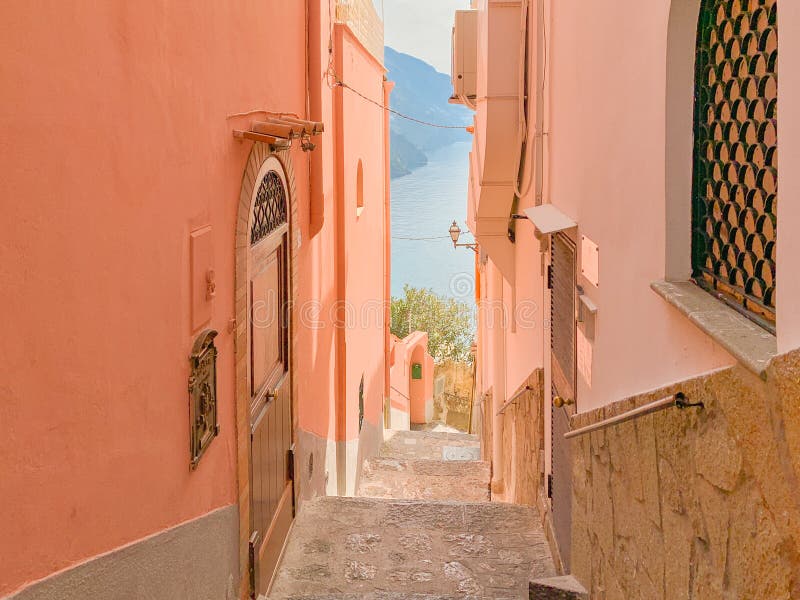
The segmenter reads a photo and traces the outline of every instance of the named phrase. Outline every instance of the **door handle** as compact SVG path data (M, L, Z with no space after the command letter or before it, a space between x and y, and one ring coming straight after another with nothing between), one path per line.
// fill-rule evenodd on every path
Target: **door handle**
M560 408L566 405L572 405L575 403L574 400L569 398L565 399L558 395L556 395L552 401L553 407Z
M266 404L270 402L271 400L275 400L277 396L277 392L273 389L266 392L264 398L264 403Z

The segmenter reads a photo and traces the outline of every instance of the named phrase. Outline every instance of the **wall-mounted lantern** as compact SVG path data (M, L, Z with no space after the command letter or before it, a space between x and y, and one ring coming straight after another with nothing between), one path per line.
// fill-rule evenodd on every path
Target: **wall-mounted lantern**
M461 232L461 230L455 219L452 224L448 230L450 236L453 243L454 248L462 247L466 247L472 250L477 253L478 249L477 250L478 244L476 243L463 243L459 244L458 242Z
M213 341L219 332L211 329L207 329L200 333L194 343L190 357L190 374L188 382L190 423L190 445L191 469L195 470L201 457L211 442L219 434L219 427L217 419L217 389L216 366L217 350Z

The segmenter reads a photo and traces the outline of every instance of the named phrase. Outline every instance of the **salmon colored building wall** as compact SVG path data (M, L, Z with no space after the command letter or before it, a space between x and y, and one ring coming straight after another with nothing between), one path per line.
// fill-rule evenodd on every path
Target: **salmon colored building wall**
M339 306L345 328L340 328L344 369L336 371L340 381L340 405L345 409L337 416L336 441L346 445L348 472L345 488L340 493L354 494L361 452L374 453L382 440L384 379L384 358L385 304L383 280L388 236L385 226L384 186L388 185L383 146L384 117L383 105L385 68L366 49L345 25L337 25L334 34L339 51L335 69L339 78L370 99L372 103L344 88L334 90L334 103L337 152L336 176L341 190L336 209L337 232L343 243L337 244L342 267L338 273L340 296L346 302ZM362 428L359 432L359 388L363 377L364 412ZM361 209L357 206L359 195L364 203ZM359 191L359 167L363 188Z
M356 305L384 300L386 152L382 109L361 103L347 91L339 114L334 99L344 91L325 85L330 25L325 2L296 2L184 5L168 2L81 4L62 3L45 8L6 4L1 10L0 69L4 90L0 104L0 195L3 199L0 302L6 315L2 420L6 433L0 440L0 596L62 569L216 510L232 511L234 528L237 501L234 340L229 324L234 315L234 237L240 188L252 142L234 140L232 129L245 129L266 110L293 113L324 121L326 130L311 153L291 150L300 244L296 251L298 307L314 306L319 327L307 327L298 315L295 398L298 452L330 451L338 440L357 439L357 379L365 373L366 421L371 428L366 453L380 441L384 378L383 318L346 334L347 355L336 355L337 330L330 309L337 301L336 272L345 275L344 299ZM217 330L219 432L195 471L188 470L187 358L196 333L207 326ZM217 287L209 322L192 328L189 232L210 225ZM343 26L338 26L336 56L353 86L383 102L384 69ZM322 454L316 476L298 470L301 496L326 493L325 470L333 483L342 465ZM358 221L355 216L356 162L363 159L366 208ZM337 374L345 373L346 397L337 397ZM231 575L238 569L235 546L229 558ZM337 429L337 409L346 416L344 427ZM312 114L307 113L307 89L313 97Z

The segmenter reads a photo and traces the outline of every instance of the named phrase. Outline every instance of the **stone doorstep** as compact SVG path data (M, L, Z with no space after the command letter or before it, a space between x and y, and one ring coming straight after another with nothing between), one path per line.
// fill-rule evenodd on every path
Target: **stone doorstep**
M491 595L493 596L459 595L449 595L418 593L394 592L369 592L365 593L342 593L332 594L328 593L318 594L303 594L290 596L285 600L518 600L520 599ZM267 596L260 595L257 600L269 600Z
M538 579L531 582L529 586L529 600L589 600L589 595L585 588L571 575L562 576Z

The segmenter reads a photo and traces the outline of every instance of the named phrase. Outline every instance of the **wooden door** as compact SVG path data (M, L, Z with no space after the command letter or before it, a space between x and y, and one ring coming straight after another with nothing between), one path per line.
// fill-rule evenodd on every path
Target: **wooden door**
M249 380L251 398L249 410L251 438L250 457L250 574L253 597L267 592L294 514L292 470L291 460L292 442L291 388L289 367L288 274L288 227L286 223L285 188L277 172L269 171L257 194L249 259L249 332L250 348Z
M552 237L549 283L551 291L551 399L553 404L551 412L551 474L549 489L555 535L565 572L569 572L571 547L572 463L569 442L563 435L569 431L569 417L575 412L576 388L576 258L575 245L563 232Z

